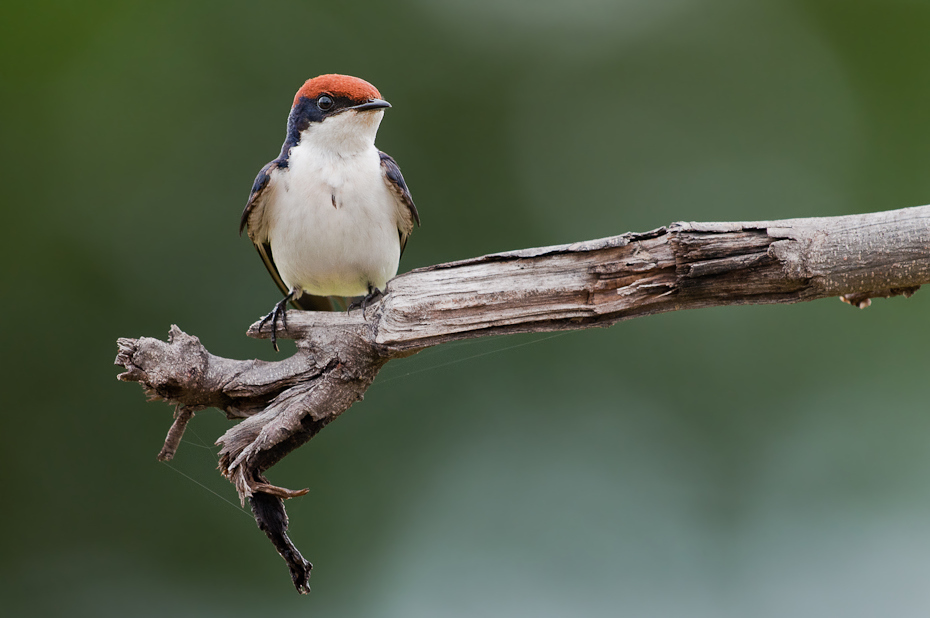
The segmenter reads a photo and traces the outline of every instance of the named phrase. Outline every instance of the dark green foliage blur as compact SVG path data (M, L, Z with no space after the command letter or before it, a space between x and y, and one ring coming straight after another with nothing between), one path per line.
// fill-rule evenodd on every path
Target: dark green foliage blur
M309 3L273 2L5 2L0 10L0 159L3 225L0 354L3 385L0 610L6 616L546 616L926 616L930 606L930 413L927 402L930 289L856 310L833 299L793 306L739 307L661 315L592 331L483 340L433 349L387 366L364 400L269 474L274 483L312 491L288 504L293 539L315 566L310 597L296 596L284 565L216 470L214 441L229 424L215 409L197 415L174 463L154 460L172 416L168 405L146 402L139 386L115 381L116 338L165 335L173 322L224 356L276 358L268 342L246 339L244 330L280 297L248 240L236 235L239 216L256 171L278 153L293 92L310 76L337 71L371 80L390 103L377 143L400 163L424 220L407 247L401 270L492 252L651 229L678 220L744 220L858 213L930 203L930 2L915 0L412 0Z

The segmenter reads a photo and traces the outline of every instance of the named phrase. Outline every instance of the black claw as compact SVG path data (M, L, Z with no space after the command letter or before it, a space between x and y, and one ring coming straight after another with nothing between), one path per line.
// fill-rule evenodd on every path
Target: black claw
M271 334L271 339L274 350L279 351L276 341L277 323L280 317L284 330L287 331L286 305L292 298L294 292L291 292L275 305L272 311L261 319L259 326L259 332L261 332L262 327L270 320L272 325Z
M368 305L379 300L383 297L383 293L380 289L374 288L362 301L362 307L363 311L367 309Z
M360 307L364 312L370 304L378 300L383 297L383 292L379 289L368 285L368 294L359 300L356 300L349 304L347 312L351 312L351 310Z

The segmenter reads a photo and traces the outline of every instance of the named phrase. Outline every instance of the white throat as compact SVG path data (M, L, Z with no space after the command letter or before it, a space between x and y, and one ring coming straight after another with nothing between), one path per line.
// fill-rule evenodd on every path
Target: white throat
M380 124L384 114L382 109L360 112L351 110L329 117L320 122L310 123L309 127L301 132L300 145L310 146L312 150L340 157L347 157L359 154L372 148Z

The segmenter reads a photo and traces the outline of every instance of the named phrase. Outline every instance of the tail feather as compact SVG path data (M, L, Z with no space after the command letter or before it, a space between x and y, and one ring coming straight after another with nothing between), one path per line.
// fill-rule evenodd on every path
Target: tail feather
M353 299L339 296L317 296L306 294L302 294L298 299L290 301L295 307L302 310L319 311L346 311Z

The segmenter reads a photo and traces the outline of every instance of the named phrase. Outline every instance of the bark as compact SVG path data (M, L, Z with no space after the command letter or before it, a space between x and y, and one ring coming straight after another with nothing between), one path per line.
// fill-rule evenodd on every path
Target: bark
M645 233L634 233L572 244L500 253L414 270L390 280L383 299L363 313L288 312L286 329L280 323L277 337L297 339L297 353L279 362L230 360L212 355L194 338L172 325L167 342L149 338L119 339L116 363L127 369L118 379L139 382L150 397L177 405L175 419L158 459L172 458L188 421L197 410L216 406L231 419L244 419L220 437L220 472L234 483L242 501L249 499L257 522L289 566L296 590L306 594L311 566L286 536L287 519L282 500L307 493L272 486L265 476L266 471L360 399L386 362L441 343L467 338L523 332L538 332L608 326L621 320L668 311L734 304L791 303L835 296L859 308L869 306L871 298L911 294L930 279L930 206L859 215L742 223L678 223ZM269 339L268 324L260 333L257 321L248 331L249 336Z

